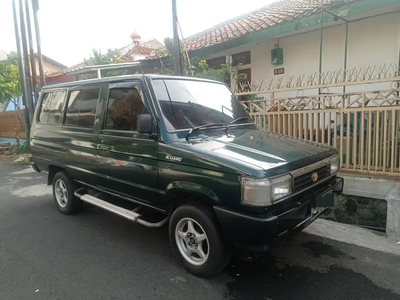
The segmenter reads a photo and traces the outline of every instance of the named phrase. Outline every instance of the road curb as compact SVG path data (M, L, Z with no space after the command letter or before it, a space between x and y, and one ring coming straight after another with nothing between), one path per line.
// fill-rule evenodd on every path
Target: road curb
M377 251L394 254L400 256L400 245L395 241L388 239L385 234L350 225L333 222L328 220L318 219L303 231L306 233L338 241L371 249Z

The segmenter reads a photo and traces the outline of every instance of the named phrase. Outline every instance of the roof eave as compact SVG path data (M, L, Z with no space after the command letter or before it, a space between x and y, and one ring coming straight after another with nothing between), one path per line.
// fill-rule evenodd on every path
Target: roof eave
M320 24L320 14L314 14L309 16L287 22L251 33L246 34L228 41L222 42L216 44L195 49L189 51L192 56L198 56L202 57L232 48L251 43L283 35L290 33L299 32L302 30L313 27ZM381 8L386 6L390 6L399 3L399 0L382 0L378 1L374 0L364 0L350 3L330 9L331 12L335 14L339 14L345 10L348 10L345 17L350 17L359 14L365 13L372 10ZM332 16L326 13L324 20L327 26L332 25Z

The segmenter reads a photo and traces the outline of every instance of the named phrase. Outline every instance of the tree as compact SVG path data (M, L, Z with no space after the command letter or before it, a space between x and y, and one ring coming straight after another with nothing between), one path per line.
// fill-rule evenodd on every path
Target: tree
M21 108L20 100L22 95L19 73L18 64L18 60L16 52L11 52L8 56L6 60L0 61L0 103L5 103L6 107L10 101L13 103L17 111L16 115L21 128L23 123L19 111ZM17 141L18 146L19 144L19 132L17 127L15 130L15 134Z
M103 54L100 50L93 49L91 54L89 58L84 58L84 65L87 66L103 65L110 64L115 64L122 63L126 62L123 57L121 51L117 49L108 49L106 53ZM117 76L126 74L126 70L121 70L119 71L106 71L101 75L104 77ZM81 75L79 79L86 79L95 77L98 75Z
M247 78L246 74L239 73L239 70L242 64L238 64L237 66L233 66L226 64L221 64L220 69L213 69L209 67L206 60L196 57L192 57L191 60L191 67L188 67L192 70L195 77L213 80L219 81L228 84L233 80L237 84L241 82L246 82Z
M205 59L201 60L200 60L196 57L192 59L193 63L191 68L194 73L195 77L207 79L214 80L226 83L229 83L230 79L231 70L230 69L227 65L221 65L221 69L214 69L210 68Z
M183 74L187 76L191 76L223 82L229 84L231 80L237 83L246 81L247 79L245 74L239 73L240 64L236 66L231 66L227 64L222 64L219 69L210 68L206 61L199 57L192 57L191 58L189 54L190 63L188 60L188 56L185 52L183 43L182 42L180 51L181 55L181 59L183 66ZM171 38L165 38L164 41L165 48L156 51L156 54L159 58L162 66L165 73L174 74L169 65L164 63L162 59L168 58L169 62L172 62L172 66L174 61L173 51L174 47L173 42Z
M173 69L174 65L174 58L173 51L174 47L172 39L168 37L164 39L164 43L165 47L160 49L155 50L155 56L160 60L161 68L161 73L164 74L168 74L173 75L174 73ZM182 49L181 51L181 56L182 54ZM185 67L183 71L185 72Z
M21 89L19 74L18 65L17 55L14 51L8 55L6 60L0 62L0 103L3 103L11 101L16 105L17 109L20 109L20 102L19 100L22 94Z
M7 61L12 64L18 66L18 54L15 52L14 51L10 52L7 56Z
M122 63L125 62L121 53L118 49L108 49L106 53L104 54L99 50L94 49L93 48L92 53L88 59L84 59L84 62L85 66L99 65L110 64Z

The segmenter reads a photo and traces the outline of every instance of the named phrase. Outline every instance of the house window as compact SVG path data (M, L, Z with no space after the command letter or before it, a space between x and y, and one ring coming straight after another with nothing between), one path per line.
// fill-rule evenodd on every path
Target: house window
M45 93L42 98L41 108L39 112L39 117L38 119L39 123L50 124L59 124L60 120L61 113L65 97L65 91L59 91L55 92Z
M137 89L112 89L110 92L108 105L107 109L106 120L106 129L116 130L137 131L137 120L139 115L147 112L146 108L143 103L141 95Z
M232 64L233 66L237 66L239 64L243 64L243 65L247 64L251 64L251 51L244 51L246 52L237 53L232 55Z
M100 91L100 88L92 88L86 89L72 91L69 95L69 97L65 119L64 124L74 126L83 127L87 127L89 128L94 126L95 117L96 109Z
M216 58L210 59L207 60L207 64L208 64L210 68L215 69L219 69L223 68L221 66L222 64L226 64L226 58L225 56L221 56Z

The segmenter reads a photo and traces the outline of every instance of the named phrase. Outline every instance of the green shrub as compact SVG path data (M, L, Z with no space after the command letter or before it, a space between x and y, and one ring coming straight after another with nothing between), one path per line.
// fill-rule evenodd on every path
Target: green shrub
M27 140L24 144L17 146L16 145L13 149L15 154L23 154L28 153L28 143Z

